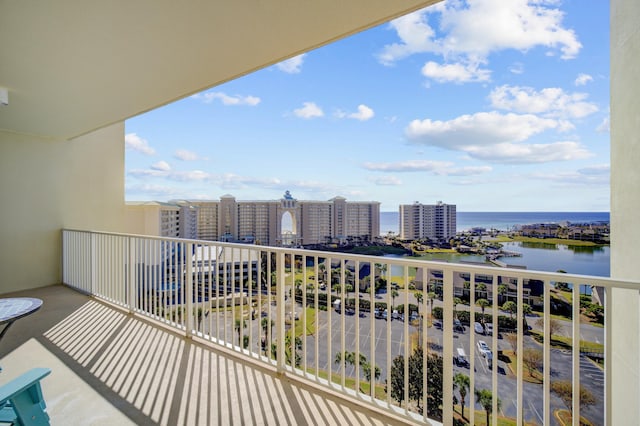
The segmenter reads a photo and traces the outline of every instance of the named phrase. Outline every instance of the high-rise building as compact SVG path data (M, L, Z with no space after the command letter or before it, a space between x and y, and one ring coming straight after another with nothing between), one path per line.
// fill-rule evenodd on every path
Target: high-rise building
M400 205L399 211L400 229L400 238L407 240L427 239L439 241L450 239L456 235L456 205L446 204L440 201L434 205L426 205L416 201L414 204Z
M308 245L329 243L342 244L372 241L379 236L380 220L379 202L349 202L341 196L325 201L297 200L287 191L280 200L253 201L237 201L233 195L223 195L219 201L178 201L167 203L150 202L142 203L128 203L131 209L144 207L145 213L140 217L150 235L219 241L252 243L275 246Z

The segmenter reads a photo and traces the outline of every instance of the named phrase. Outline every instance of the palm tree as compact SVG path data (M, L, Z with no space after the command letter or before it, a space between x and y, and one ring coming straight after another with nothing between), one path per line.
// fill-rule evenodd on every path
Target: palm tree
M504 300L504 294L505 296L508 292L508 285L504 284L500 284L498 287L499 303L503 298Z
M483 389L481 390L476 390L475 393L477 401L476 402L480 404L484 409L486 413L486 425L492 424L490 422L490 415L492 412L492 400L493 398L491 390ZM497 401L498 409L500 409L501 401L498 397Z
M489 306L490 304L488 300L484 299L479 299L476 301L476 305L478 305L481 309L482 314L481 321L483 325L485 321L484 319L485 309L485 308Z
M455 297L453 302L454 306L452 307L454 308L453 315L454 318L457 318L457 306L458 304L462 304L462 300L460 298L456 297Z
M367 382L371 382L372 374L372 369L370 364L366 356L362 354L359 354L359 365L362 371ZM355 365L356 357L356 353L354 352L344 351L344 363L352 366ZM341 364L343 359L343 352L337 352L334 359L334 363L337 365ZM374 370L374 375L373 373L374 380L378 380L381 374L381 369L376 365L373 370ZM364 392L359 384L359 389L363 394Z
M246 327L246 321L243 319L236 319L235 322L234 326L234 330L238 333L238 344L240 347L242 343L241 340L241 330Z
M515 302L511 301L506 301L502 306L502 310L506 311L510 313L510 317L512 320L514 312L517 312L517 306Z
M454 387L458 389L458 392L460 396L461 412L463 419L464 417L465 399L470 386L470 377L462 373L456 373L453 379Z
M481 296L484 295L486 298L486 291L487 287L486 284L482 283L478 283L476 286L476 293Z
M428 300L429 298L431 316L433 316L433 302L436 297L436 293L434 292L430 292L427 294Z
M399 296L399 295L398 291L394 290L392 290L390 295L391 295L392 300L392 304L391 309L392 307L392 310L395 305L395 298Z
M262 330L264 331L263 348L265 350L265 354L266 354L268 347L267 343L268 339L268 333L271 328L275 325L274 321L267 318L262 318L261 323Z
M419 307L423 300L423 296L422 292L415 292L414 296L415 296L417 302L418 312L418 316L419 314Z

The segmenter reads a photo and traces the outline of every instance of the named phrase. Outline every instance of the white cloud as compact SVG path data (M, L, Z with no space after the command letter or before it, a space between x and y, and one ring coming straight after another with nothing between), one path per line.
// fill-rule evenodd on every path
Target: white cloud
M134 169L129 171L128 174L140 178L164 178L175 181L184 182L210 181L214 178L210 173L198 170L188 171L174 171L169 169L153 168L147 169Z
M589 82L593 81L593 77L587 74L582 73L578 75L578 76L574 82L575 86L583 86L587 84Z
M125 147L149 156L153 156L156 152L153 148L149 146L148 141L144 139L139 137L136 133L130 133L125 135Z
M430 78L440 83L449 82L460 83L477 82L490 81L491 71L487 69L481 69L478 64L466 64L459 63L442 65L432 61L428 61L422 68L422 74L426 77Z
M610 186L610 169L609 165L595 165L573 171L564 171L556 173L535 173L530 176L532 178L553 182L556 186L565 186L569 187L582 186L586 186L593 187L597 185L602 186Z
M582 118L599 110L595 104L586 101L588 95L583 93L566 93L562 88L547 88L537 91L530 87L525 87L504 85L496 88L490 93L489 98L493 107L500 109L522 113L541 114L551 117Z
M496 112L489 112L461 116L449 121L413 120L406 129L406 136L413 142L466 153L470 158L497 163L516 163L520 164L581 159L591 157L591 153L577 142L565 141L543 144L528 144L524 143L528 138L547 130L566 130L570 126L565 121L539 117L532 114L503 114Z
M365 163L364 168L371 171L390 172L428 172L435 175L448 176L467 176L487 173L492 171L491 166L477 166L455 167L452 162L442 161L420 160L407 160L407 161L383 163Z
M435 32L428 23L428 8L421 11L414 12L394 20L390 22L390 26L395 30L400 39L400 43L395 43L384 47L382 52L378 56L378 60L385 65L391 65L396 61L416 53L433 52L438 52L440 48L434 39Z
M177 188L169 186L152 184L146 183L139 183L133 184L126 185L126 190L128 193L132 193L143 197L148 196L168 198L175 196L182 195L183 191Z
M565 141L546 144L522 144L504 143L491 146L468 146L464 151L474 158L496 163L519 164L542 163L560 161L568 161L588 158L593 155L578 143L571 141Z
M171 169L170 165L165 161L161 161L154 163L151 167L151 169L161 171L170 171Z
M313 102L304 102L302 108L296 109L294 110L294 114L298 117L306 119L316 118L325 116L323 110Z
M379 163L365 163L364 168L371 171L394 172L415 172L424 171L431 172L452 166L451 162L424 160L409 160L401 162Z
M469 64L482 62L493 52L509 49L524 51L541 46L549 49L551 55L559 51L562 59L570 59L576 57L582 46L573 30L565 28L562 23L564 14L553 0L464 0L447 2L418 11L392 21L389 26L396 31L400 42L386 45L378 55L378 60L385 65L391 65L396 61L417 53L431 53L440 55L448 61L458 58L463 58L461 62ZM428 21L431 16L437 24L437 33Z
M192 95L192 98L200 100L206 103L211 103L216 99L221 101L223 105L228 105L235 106L242 105L253 106L257 106L261 101L260 97L239 95L231 96L226 94L222 92L207 92L203 93Z
M524 66L523 63L519 62L515 62L517 63L512 64L509 70L511 73L519 75L519 74L523 74L524 70Z
M306 54L302 54L276 64L276 67L283 72L291 74L300 73Z
M511 113L503 114L496 112L482 112L469 115L463 115L448 121L441 121L428 119L422 120L413 120L406 129L406 134L409 139L417 143L441 147L449 149L458 149L471 145L493 145L508 142L521 142L534 135L550 129L563 129L564 123L553 119L541 118L535 115L529 114L520 115Z
M174 154L174 158L184 161L195 161L199 159L200 159L197 153L187 150L181 149L177 149Z
M597 126L596 131L600 133L606 133L610 132L610 117L608 116L603 119L601 123Z
M361 121L366 121L374 117L375 114L373 110L364 104L360 104L357 109L359 111L352 113L347 113L341 110L336 111L334 114L335 117L340 118L348 118L355 119Z
M376 185L381 186L398 186L402 185L402 181L398 178L394 176L383 176L381 177L377 177L368 179Z
M560 50L562 59L574 58L582 47L573 30L562 27L563 11L553 7L557 2L521 0L477 0L465 2L449 2L442 16L441 28L448 33L443 42L445 52L462 53L472 56L485 57L491 52L507 49L525 51L538 46L543 46L553 50Z
M437 174L451 176L470 176L479 175L491 172L493 169L489 166L467 166L465 167L453 168L444 170L437 173Z
M582 168L578 170L578 173L585 175L609 175L610 173L610 164L598 164L600 165L595 165Z

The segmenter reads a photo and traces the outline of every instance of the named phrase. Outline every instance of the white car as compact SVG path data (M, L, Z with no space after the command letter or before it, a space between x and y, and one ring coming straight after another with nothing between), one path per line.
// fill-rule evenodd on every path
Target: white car
M474 329L476 333L484 335L484 329L481 323L477 322L475 322L474 325Z
M487 357L487 354L490 354L491 357L491 351L489 347L485 342L481 340L482 341L478 341L477 345L479 351L483 357Z
M493 334L493 324L491 323L487 323L486 325L485 323L486 333L487 335L492 336Z

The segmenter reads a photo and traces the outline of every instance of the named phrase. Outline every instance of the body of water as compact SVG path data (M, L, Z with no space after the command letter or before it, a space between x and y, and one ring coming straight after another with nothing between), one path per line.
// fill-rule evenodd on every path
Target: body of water
M574 223L609 222L610 217L609 212L457 212L457 221L456 225L457 231L461 231L468 230L475 227L480 227L488 229L495 229L508 231L519 225L523 225L539 223L558 223L566 221ZM380 212L380 232L384 235L390 231L395 233L399 233L399 212Z
M505 250L521 253L522 257L507 257L499 259L510 265L526 266L528 270L534 270L554 272L561 270L574 274L610 277L610 247L606 246L584 247L577 247L558 244L511 242L503 244ZM477 227L489 229L509 230L516 226L521 225L540 223L558 223L566 221L574 223L603 222L609 222L609 212L471 212L457 212L457 230L461 231ZM452 254L433 254L425 257L426 260L435 260L451 262L469 261L474 262L485 262L485 256ZM397 212L381 212L381 233L385 234L389 231L397 233L399 225Z

